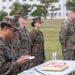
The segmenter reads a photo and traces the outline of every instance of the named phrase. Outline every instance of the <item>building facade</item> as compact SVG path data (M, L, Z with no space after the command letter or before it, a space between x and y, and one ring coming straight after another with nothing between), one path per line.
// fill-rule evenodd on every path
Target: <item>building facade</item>
M67 17L67 10L65 5L67 0L59 0L59 2L51 4L53 5L57 8L60 8L60 10L54 11L50 11L50 8L48 8L47 20L48 19L63 19ZM2 10L8 13L8 17L9 16L10 11L13 9L12 4L16 1L20 2L22 4L26 3L27 4L40 4L40 0L0 0L0 10ZM31 19L31 16L30 17Z

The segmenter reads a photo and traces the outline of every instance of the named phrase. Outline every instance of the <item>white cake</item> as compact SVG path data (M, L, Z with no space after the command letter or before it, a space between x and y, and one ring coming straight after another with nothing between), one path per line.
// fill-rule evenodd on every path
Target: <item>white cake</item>
M44 64L43 70L47 70L56 71L61 71L67 68L68 68L68 67L67 63L63 62L51 62L49 63L45 65Z

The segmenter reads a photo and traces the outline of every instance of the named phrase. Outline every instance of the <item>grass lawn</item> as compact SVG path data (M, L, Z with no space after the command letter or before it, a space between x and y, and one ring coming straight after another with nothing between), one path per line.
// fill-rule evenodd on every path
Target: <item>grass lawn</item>
M52 52L55 52L56 50L57 54L57 58L58 60L62 59L61 44L60 46L59 37L59 33L61 24L63 20L44 20L43 27L42 25L41 31L43 32L44 36L45 44L44 42L45 46L45 49L46 61L51 60L52 56L51 58L52 55ZM30 26L31 20L28 20L28 22L27 27L29 31L33 28Z
M45 49L46 59L47 57L46 61L51 60L52 52L55 52L56 50L57 54L57 59L62 59L61 48L59 40L59 28L42 28L43 34L44 32L45 44Z

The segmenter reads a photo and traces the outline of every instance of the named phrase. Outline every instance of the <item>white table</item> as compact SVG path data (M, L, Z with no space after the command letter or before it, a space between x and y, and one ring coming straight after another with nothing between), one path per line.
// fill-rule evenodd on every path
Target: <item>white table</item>
M55 71L44 71L42 69L44 65L52 61L49 61L25 71L23 71L22 73L19 73L18 75L67 75L75 71L75 61L67 61L67 60L56 60L56 62L66 62L68 65L70 67L64 70L64 71L61 71L61 72L55 72ZM37 71L39 71L38 73ZM40 74L39 72L41 72ZM42 72L43 74L41 74ZM35 70L35 69L37 69ZM36 71L36 70L38 70Z

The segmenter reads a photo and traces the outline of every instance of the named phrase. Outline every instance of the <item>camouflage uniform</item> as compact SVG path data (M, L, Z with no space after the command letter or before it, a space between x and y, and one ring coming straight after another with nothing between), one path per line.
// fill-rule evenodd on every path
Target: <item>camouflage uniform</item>
M17 61L16 63L17 58L16 55L12 49L11 45L9 41L7 41L3 40L0 36L0 75L17 75L18 73L18 66L19 68Z
M19 30L19 38L21 42L22 46L20 54L21 52L21 55L30 55L31 54L30 49L31 51L31 40L27 29L24 25L24 28L19 27L18 32ZM23 53L23 51L24 51L24 52Z
M19 35L15 35L17 36L10 40L12 42L10 42L12 45L14 51L15 51L17 58L21 57L20 56L20 50L22 46L18 36Z
M14 39L9 40L14 51L15 51L17 58L21 57L20 56L20 51L22 44L21 46L21 42L20 42L18 33L16 33L16 37L12 38ZM17 23L13 20L11 20L11 22L14 28L15 27L17 30ZM4 22L5 22L5 21L4 20Z
M74 22L68 21L70 20L65 20L62 24L59 36L59 38L62 48L62 52L64 60L74 60L75 58L75 27ZM63 51L63 49L66 49L66 51Z
M39 30L40 31L36 31L34 28L31 32L30 30L31 41L32 43L31 48L31 52L32 56L35 56L35 59L33 61L33 66L40 65L38 64L44 63L45 58L44 45L44 38L43 33Z
M18 29L19 39L21 43L22 47L21 45L20 56L23 55L31 55L31 41L27 28L24 26L22 29L19 25L17 28ZM28 70L26 69L32 68L30 66L30 62L28 62L24 64L21 66L21 71Z
M19 13L16 15L17 17L15 17L14 21L16 23L16 27L18 31L18 36L17 36L18 38L12 40L16 42L15 45L13 44L14 46L17 44L17 47L15 47L17 52L16 53L18 57L23 55L30 55L31 54L31 41L30 41L31 40L27 28L24 26L23 28L21 28L19 22L20 13ZM30 68L29 64L30 64L30 62L28 62L24 64L21 66L21 71L23 71ZM19 44L17 43L17 40L18 40ZM18 39L19 39L19 40ZM18 48L17 48L18 47Z
M17 17L18 20L16 22L16 27L18 30L18 35L22 46L20 47L22 47L21 50L20 54L23 55L28 55L32 52L30 52L31 48L31 41L30 36L28 30L24 25L23 28L21 28L19 23L19 19L22 15L22 13L20 11L16 13L16 15L18 18ZM23 17L24 17L24 16L23 15ZM22 51L22 49L23 49L23 50ZM24 52L23 53L23 51L24 51Z

